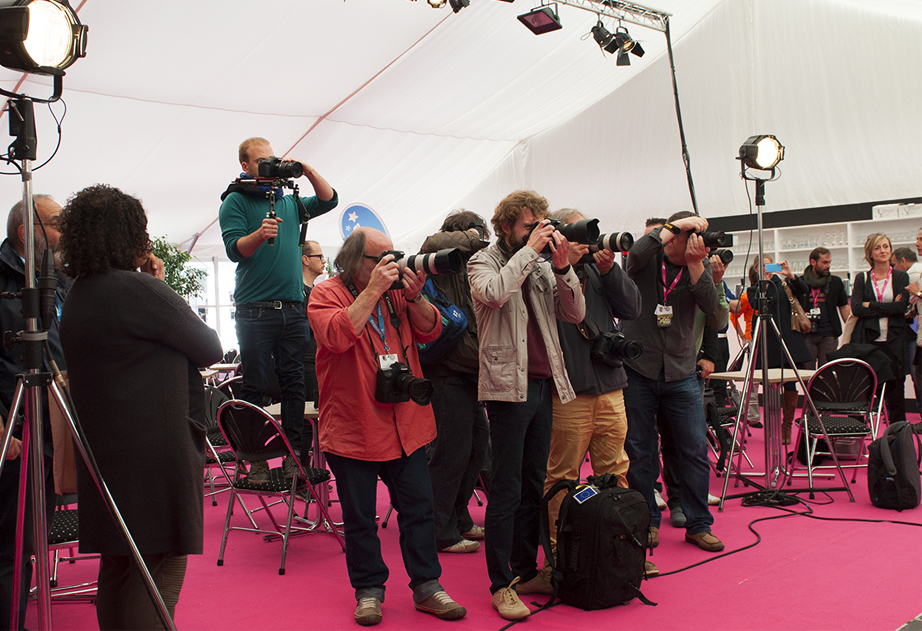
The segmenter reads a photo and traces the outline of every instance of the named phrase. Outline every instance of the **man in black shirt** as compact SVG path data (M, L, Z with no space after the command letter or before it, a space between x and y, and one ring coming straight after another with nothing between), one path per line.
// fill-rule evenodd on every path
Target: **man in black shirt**
M809 288L809 293L800 298L804 310L810 316L812 325L810 333L803 335L815 363L807 368L817 368L827 363L826 354L838 348L838 340L842 333L842 322L846 321L850 313L848 298L841 278L831 273L831 253L826 247L817 247L810 253L810 265L805 269L802 277Z

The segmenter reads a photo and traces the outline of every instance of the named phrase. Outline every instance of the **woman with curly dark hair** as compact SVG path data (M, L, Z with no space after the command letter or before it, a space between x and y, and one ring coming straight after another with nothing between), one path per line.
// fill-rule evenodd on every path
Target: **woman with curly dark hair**
M223 357L219 338L164 281L163 263L151 254L146 215L140 201L107 185L96 185L78 192L68 201L60 217L61 246L67 271L76 279L62 309L60 336L69 370L70 389L88 443L120 511L161 592L176 591L173 599L164 595L168 605L175 605L184 572L187 554L202 554L204 433L198 422L203 421L203 384L197 367L210 365ZM78 466L80 551L101 554L96 612L100 629L156 629L159 620L128 550L85 466Z

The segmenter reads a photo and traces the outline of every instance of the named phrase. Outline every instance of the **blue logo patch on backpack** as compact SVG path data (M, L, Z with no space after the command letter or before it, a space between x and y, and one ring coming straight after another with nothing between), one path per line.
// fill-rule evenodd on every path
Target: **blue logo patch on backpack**
M438 338L425 344L418 344L419 355L421 364L434 364L443 360L457 346L468 326L467 318L462 310L452 303L448 299L435 285L431 277L426 280L422 290L428 301L436 307L442 319L442 329Z

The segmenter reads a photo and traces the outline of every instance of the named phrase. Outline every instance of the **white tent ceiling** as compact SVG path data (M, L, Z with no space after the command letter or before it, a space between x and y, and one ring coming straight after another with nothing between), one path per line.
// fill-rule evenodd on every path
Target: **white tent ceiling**
M429 8L425 0L194 0L83 0L78 15L89 28L88 55L69 69L63 84L67 108L59 153L34 175L34 190L53 194L61 201L87 185L105 181L141 198L150 217L150 233L188 248L197 234L194 256L224 256L216 217L220 193L238 173L237 146L246 136L266 136L278 154L310 162L340 193L340 208L311 222L309 236L333 248L340 243L339 214L349 203L362 202L379 212L398 246L415 249L451 209L464 206L489 218L497 201L514 188L533 188L548 197L552 208L574 206L602 219L603 230L640 230L644 217L690 208L663 34L627 24L648 53L629 68L620 67L587 36L597 17L586 10L560 5L563 30L535 37L515 19L538 3L476 0L458 14ZM699 207L705 217L745 213L749 206L734 157L741 142L752 133L775 133L787 147L782 179L768 188L768 211L920 196L922 192L922 115L922 1L909 0L656 0L654 8L670 13L679 92ZM0 69L0 86L44 97L52 92L46 79ZM36 105L40 163L50 156L58 137L54 122L44 105ZM21 194L18 176L0 177L0 205L12 205Z

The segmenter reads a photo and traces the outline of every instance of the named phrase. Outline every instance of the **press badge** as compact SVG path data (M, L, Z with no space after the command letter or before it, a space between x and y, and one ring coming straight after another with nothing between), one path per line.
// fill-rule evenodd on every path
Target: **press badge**
M815 307L810 309L810 317L813 318L819 318L821 314L821 310L819 307Z
M673 307L670 305L664 305L658 304L655 310L655 314L658 327L665 328L671 325L673 314Z
M385 370L394 364L398 362L398 356L395 354L383 354L379 356L379 363L381 370Z
M584 503L585 501L598 494L599 492L597 488L593 486L586 486L577 492L573 497L576 502L580 504Z

